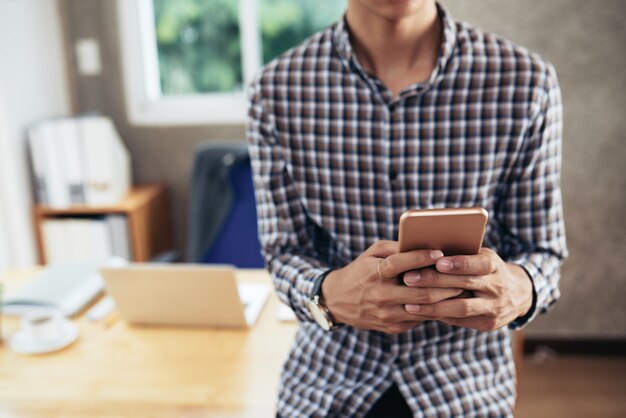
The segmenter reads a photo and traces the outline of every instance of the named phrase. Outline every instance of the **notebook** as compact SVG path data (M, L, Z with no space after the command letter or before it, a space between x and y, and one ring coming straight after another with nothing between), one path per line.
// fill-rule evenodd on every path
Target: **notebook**
M3 302L3 313L10 315L18 315L38 309L57 309L67 316L71 316L77 313L104 290L104 283L97 269L99 265L95 263L82 262L54 264L46 268L32 280L20 288L8 294Z
M237 284L235 267L229 266L186 264L132 263L126 266L100 269L107 291L114 300L120 316L131 324L158 325L212 326L217 327L244 327L254 325L270 293L270 286L265 284L249 283Z

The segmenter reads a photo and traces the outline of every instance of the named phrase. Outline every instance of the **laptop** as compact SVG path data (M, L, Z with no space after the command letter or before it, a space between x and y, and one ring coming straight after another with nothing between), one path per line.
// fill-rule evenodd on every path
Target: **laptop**
M203 326L220 327L245 327L253 325L258 317L270 292L270 286L266 284L248 283L237 284L235 267L229 266L186 264L131 263L125 266L102 268L100 272L104 280L107 291L112 296L121 317L131 324Z

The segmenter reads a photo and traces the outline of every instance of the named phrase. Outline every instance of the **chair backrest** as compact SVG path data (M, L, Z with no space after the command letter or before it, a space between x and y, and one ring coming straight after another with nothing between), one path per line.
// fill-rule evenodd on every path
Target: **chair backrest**
M245 144L237 144L225 145L204 145L196 150L194 165L191 182L187 260L191 262L204 263L230 264L243 268L258 268L265 267L258 238L256 207L250 162Z
M200 262L205 263L219 263L232 264L241 268L264 268L264 260L262 256L258 237L256 205L249 157L243 161L235 164L230 171L230 179L233 187L234 197L232 208L213 244L201 257Z

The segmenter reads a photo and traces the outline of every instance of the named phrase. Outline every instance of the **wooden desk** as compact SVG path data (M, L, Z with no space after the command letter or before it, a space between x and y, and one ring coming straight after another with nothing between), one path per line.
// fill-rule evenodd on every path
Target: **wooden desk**
M278 301L273 292L257 323L250 330L226 330L190 328L133 327L120 320L108 327L100 322L91 322L82 316L77 319L80 329L80 337L74 344L59 352L38 356L20 355L11 351L5 339L0 345L0 417L92 418L231 417L269 418L274 416L278 380L281 367L293 339L296 327L295 323L281 323L276 318ZM239 280L271 283L266 272L257 270L241 270ZM33 276L35 269L11 274L0 278L10 288ZM2 321L2 338L9 336L20 325L16 319L5 317Z
M295 334L296 323L281 323L276 318L278 301L273 292L257 323L250 330L222 330L193 328L132 327L120 320L109 326L79 317L80 337L74 344L59 352L37 356L19 355L8 349L6 340L0 344L0 418L147 418L172 417L268 418L274 416L279 372ZM270 283L267 273L261 270L239 270L239 280ZM0 278L10 288L33 276L36 270L15 273ZM15 318L3 318L2 336L9 336L19 325ZM515 343L518 369L520 364L523 335Z

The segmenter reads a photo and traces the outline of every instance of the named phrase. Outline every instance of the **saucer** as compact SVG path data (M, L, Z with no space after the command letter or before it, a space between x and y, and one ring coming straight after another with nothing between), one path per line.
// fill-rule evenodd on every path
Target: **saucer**
M79 334L78 326L73 322L65 320L60 326L61 330L60 335L55 339L44 343L33 341L31 337L22 330L17 331L10 340L9 344L12 350L18 353L25 354L41 354L53 352L61 349L69 345L75 341Z

